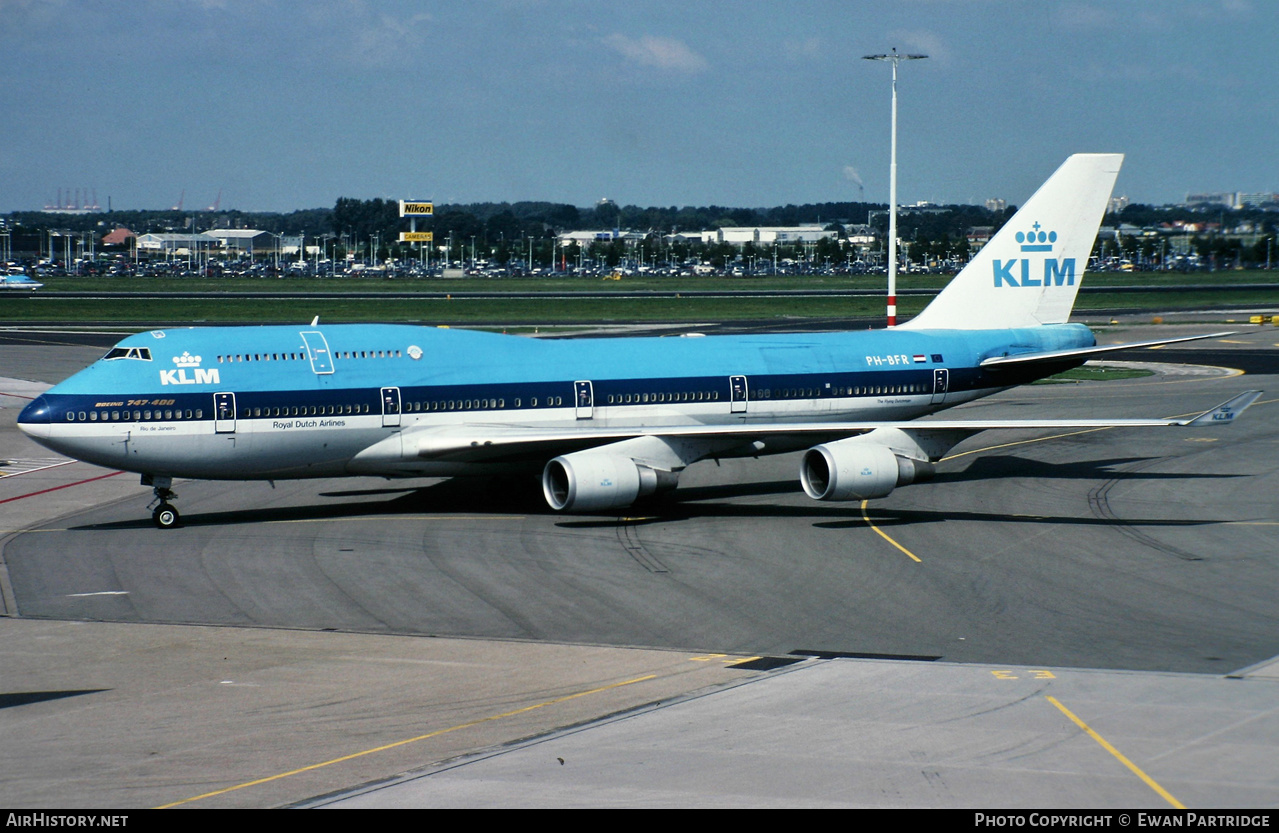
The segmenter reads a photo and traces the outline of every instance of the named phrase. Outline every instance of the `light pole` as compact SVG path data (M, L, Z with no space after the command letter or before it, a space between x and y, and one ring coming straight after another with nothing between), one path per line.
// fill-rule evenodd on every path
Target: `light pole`
M892 97L891 122L889 236L888 245L889 262L888 272L887 327L896 327L897 216L897 68L900 61L925 59L929 56L918 54L899 55L894 47L890 54L883 54L862 56L867 60L887 61L892 63Z

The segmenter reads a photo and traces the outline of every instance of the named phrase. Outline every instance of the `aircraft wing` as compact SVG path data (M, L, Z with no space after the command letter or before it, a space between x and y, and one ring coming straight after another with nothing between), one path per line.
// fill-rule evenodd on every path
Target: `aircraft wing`
M972 432L1000 429L1052 429L1136 427L1196 427L1229 424L1261 395L1262 391L1247 391L1201 414L1183 418L1153 419L976 420L933 419L901 421L777 423L745 423L729 425L685 425L609 428L586 427L569 432L496 424L473 424L405 431L401 438L405 456L412 454L423 460L458 462L507 462L524 459L539 459L645 436L720 443L727 449L758 441L766 443L771 439L801 439L806 443L845 438L887 427L916 432Z
M1190 341L1234 335L1233 331L1208 334L1111 345L1100 345L1092 347L1029 353L1024 353L987 358L980 363L980 367L995 370L1008 367L1037 363L1049 363L1078 358L1089 358L1096 355L1125 350L1154 347Z

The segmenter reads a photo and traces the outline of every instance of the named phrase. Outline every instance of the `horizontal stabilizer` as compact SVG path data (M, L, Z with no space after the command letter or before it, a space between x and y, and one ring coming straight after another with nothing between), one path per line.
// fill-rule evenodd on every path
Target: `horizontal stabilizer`
M1038 363L1049 363L1076 358L1090 358L1097 355L1125 350L1147 348L1191 341L1235 335L1232 331L1208 334L1111 345L1100 345L1092 347L1040 352L1024 353L987 358L980 363L981 367L990 369Z

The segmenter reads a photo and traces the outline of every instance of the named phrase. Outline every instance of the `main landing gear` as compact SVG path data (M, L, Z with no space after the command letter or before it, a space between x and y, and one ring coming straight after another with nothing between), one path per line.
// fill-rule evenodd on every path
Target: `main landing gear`
M178 511L169 501L177 499L178 495L171 490L172 478L165 476L154 476L143 474L141 483L145 486L152 486L155 498L153 504L158 501L152 514L153 521L159 529L169 529L178 526L180 522L180 515Z

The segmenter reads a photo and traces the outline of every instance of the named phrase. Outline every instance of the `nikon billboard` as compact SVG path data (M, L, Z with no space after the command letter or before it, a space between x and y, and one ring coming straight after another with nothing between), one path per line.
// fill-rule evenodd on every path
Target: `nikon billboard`
M433 202L399 200L400 217L411 216L433 216Z

